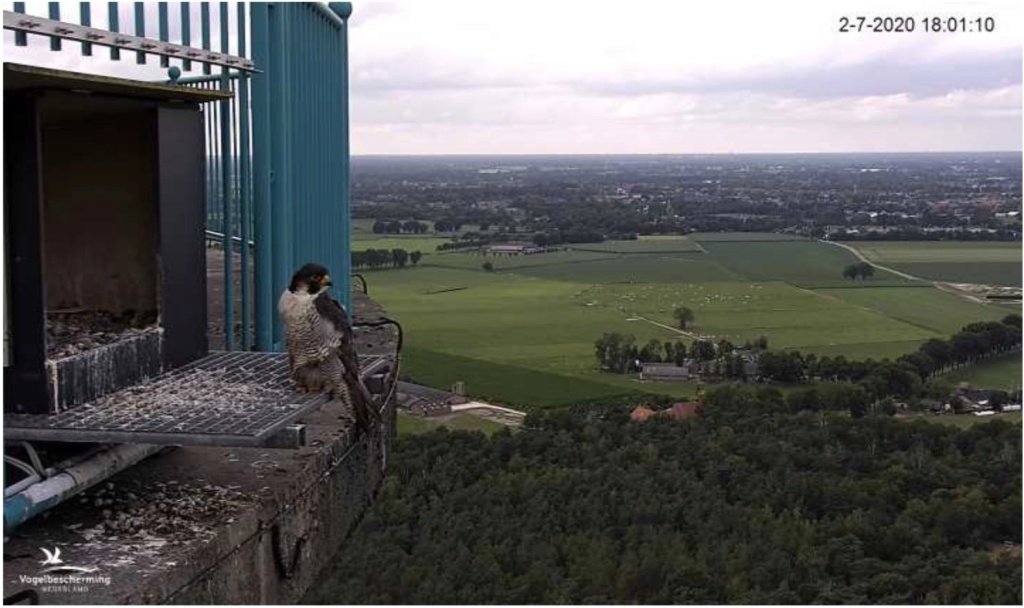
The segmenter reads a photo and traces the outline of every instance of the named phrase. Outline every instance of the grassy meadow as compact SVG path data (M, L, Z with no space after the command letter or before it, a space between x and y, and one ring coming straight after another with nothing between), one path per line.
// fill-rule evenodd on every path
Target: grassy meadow
M630 333L640 346L651 339L693 341L677 330L671 313L676 305L688 306L696 312L695 334L741 343L765 334L773 347L857 358L892 358L915 350L920 343L932 337L946 337L972 321L1000 319L1015 309L977 303L880 271L872 280L843 280L842 267L857 260L850 252L828 244L782 235L728 233L605 243L593 248L520 256L483 256L476 252L438 252L425 249L420 267L368 273L371 294L404 326L407 336L403 372L415 381L442 388L462 379L470 395L495 402L540 407L641 393L691 397L697 388L693 383L641 383L633 377L599 372L594 354L594 341L604 332ZM996 366L989 376L999 381L1020 372L1019 357L1016 366ZM363 234L356 239L358 244L392 240ZM494 272L482 271L483 261L492 261ZM408 239L442 241L421 236Z
M1009 390L1012 386L1020 389L1022 376L1022 358L1021 353L1012 353L992 359L971 367L957 370L946 375L945 378L953 382L968 382L972 387L979 388Z

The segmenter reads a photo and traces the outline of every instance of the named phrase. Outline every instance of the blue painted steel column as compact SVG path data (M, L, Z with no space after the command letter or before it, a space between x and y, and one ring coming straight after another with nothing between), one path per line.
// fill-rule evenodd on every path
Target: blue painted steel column
M254 231L256 254L254 278L254 306L256 349L260 351L271 351L273 346L272 329L276 313L273 277L272 228L272 184L271 161L273 142L271 135L271 78L277 79L277 73L271 64L270 15L271 8L267 2L251 3L252 60L263 72L254 74L252 81L253 158L253 197Z
M189 2L182 2L180 7L181 15L181 38L183 46L191 46L191 14ZM182 69L185 71L191 71L192 60L186 59L182 63Z
M145 18L145 7L143 2L134 2L135 14L135 35L141 37L146 37ZM146 52L137 52L136 59L136 64L146 64Z
M22 47L27 46L27 35L25 32L17 31L14 33L15 45ZM14 2L13 7L13 11L21 14L25 14L25 2Z
M224 238L224 314L225 350L234 350L234 277L231 203L234 191L232 180L232 166L233 162L231 109L232 101L226 99L219 102L220 106L221 168L222 223ZM221 53L229 54L229 38L228 5L224 2L220 2L220 23ZM220 88L225 91L231 90L228 68L222 66ZM248 245L243 242L243 248Z
M210 33L210 2L200 2L201 33L201 43L203 50L211 50ZM211 65L203 61L203 74L207 75L211 74Z
M119 32L119 11L117 2L110 2L108 5L108 29L112 32ZM120 49L115 47L110 47L110 56L111 60L120 60Z
M80 23L85 26L91 26L91 4L88 2L80 2ZM83 56L92 56L92 43L82 43L81 52Z
M251 239L250 228L250 210L251 200L250 183L251 179L249 137L249 73L242 73L237 83L236 89L238 93L238 113L240 140L240 235L242 243L240 256L242 303L241 317L242 333L242 348L250 351L252 344L251 335L249 261L250 248L248 244ZM239 3L237 8L238 48L238 55L245 58L247 51L246 26L246 3Z
M60 2L50 2L48 8L48 15L50 20L60 21ZM54 37L50 37L50 47L51 51L60 51L62 47L60 38Z
M270 93L272 146L271 161L273 179L271 192L273 229L272 252L274 263L272 276L274 291L282 289L288 284L294 265L292 257L293 225L292 206L293 202L292 163L292 135L289 131L292 114L291 100L292 90L290 58L292 41L288 35L293 21L291 15L298 5L278 3L272 5L270 27L272 53L270 67L274 77ZM282 325L277 314L272 316L274 350L280 350L283 337Z
M329 6L342 20L344 24L339 33L341 44L341 57L337 58L340 64L341 78L339 97L341 109L339 117L341 132L339 146L341 150L339 172L342 181L339 204L341 208L342 225L337 228L343 254L341 261L342 267L339 274L343 277L344 294L336 294L341 297L351 317L353 315L351 286L351 246L350 242L351 224L350 192L351 188L350 169L350 133L347 20L352 14L352 4L348 2L332 2Z
M169 41L169 10L167 2L160 2L158 5L159 31L159 39L164 42ZM160 63L161 67L169 67L169 58L166 56L160 56Z

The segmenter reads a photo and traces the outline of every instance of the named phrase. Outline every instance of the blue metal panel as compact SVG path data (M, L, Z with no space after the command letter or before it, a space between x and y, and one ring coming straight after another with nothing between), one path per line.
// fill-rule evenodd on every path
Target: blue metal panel
M242 271L240 285L242 296L241 322L242 328L242 348L250 351L252 344L250 329L251 325L250 306L249 256L250 250L248 244L251 238L250 214L251 198L250 182L251 178L249 139L250 135L249 124L249 76L246 72L239 80L236 89L238 93L238 106L240 110L239 126L240 192L240 234L242 242L240 257ZM244 4L238 4L238 54L245 57L247 52L246 27L246 9Z

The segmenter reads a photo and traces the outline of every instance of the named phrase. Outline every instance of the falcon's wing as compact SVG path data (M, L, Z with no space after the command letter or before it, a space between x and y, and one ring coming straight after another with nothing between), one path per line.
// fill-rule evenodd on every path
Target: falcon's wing
M345 372L345 380L358 410L366 409L356 415L363 416L373 411L369 406L372 397L362 382L360 374L360 367L353 343L354 338L348 316L341 304L331 297L325 290L314 298L315 309L322 319L329 322L337 333L339 338L338 355L343 365Z
M325 291L318 294L314 299L314 303L317 311L322 318L331 322L335 329L345 336L351 336L351 327L346 313L343 307Z

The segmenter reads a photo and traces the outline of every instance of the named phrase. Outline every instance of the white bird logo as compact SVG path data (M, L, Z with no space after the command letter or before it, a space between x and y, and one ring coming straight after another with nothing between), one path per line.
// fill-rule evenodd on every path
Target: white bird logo
M53 553L45 548L41 548L41 551L46 555L46 559L41 562L42 565L58 565L64 563L60 556L61 551L59 547L53 550Z

